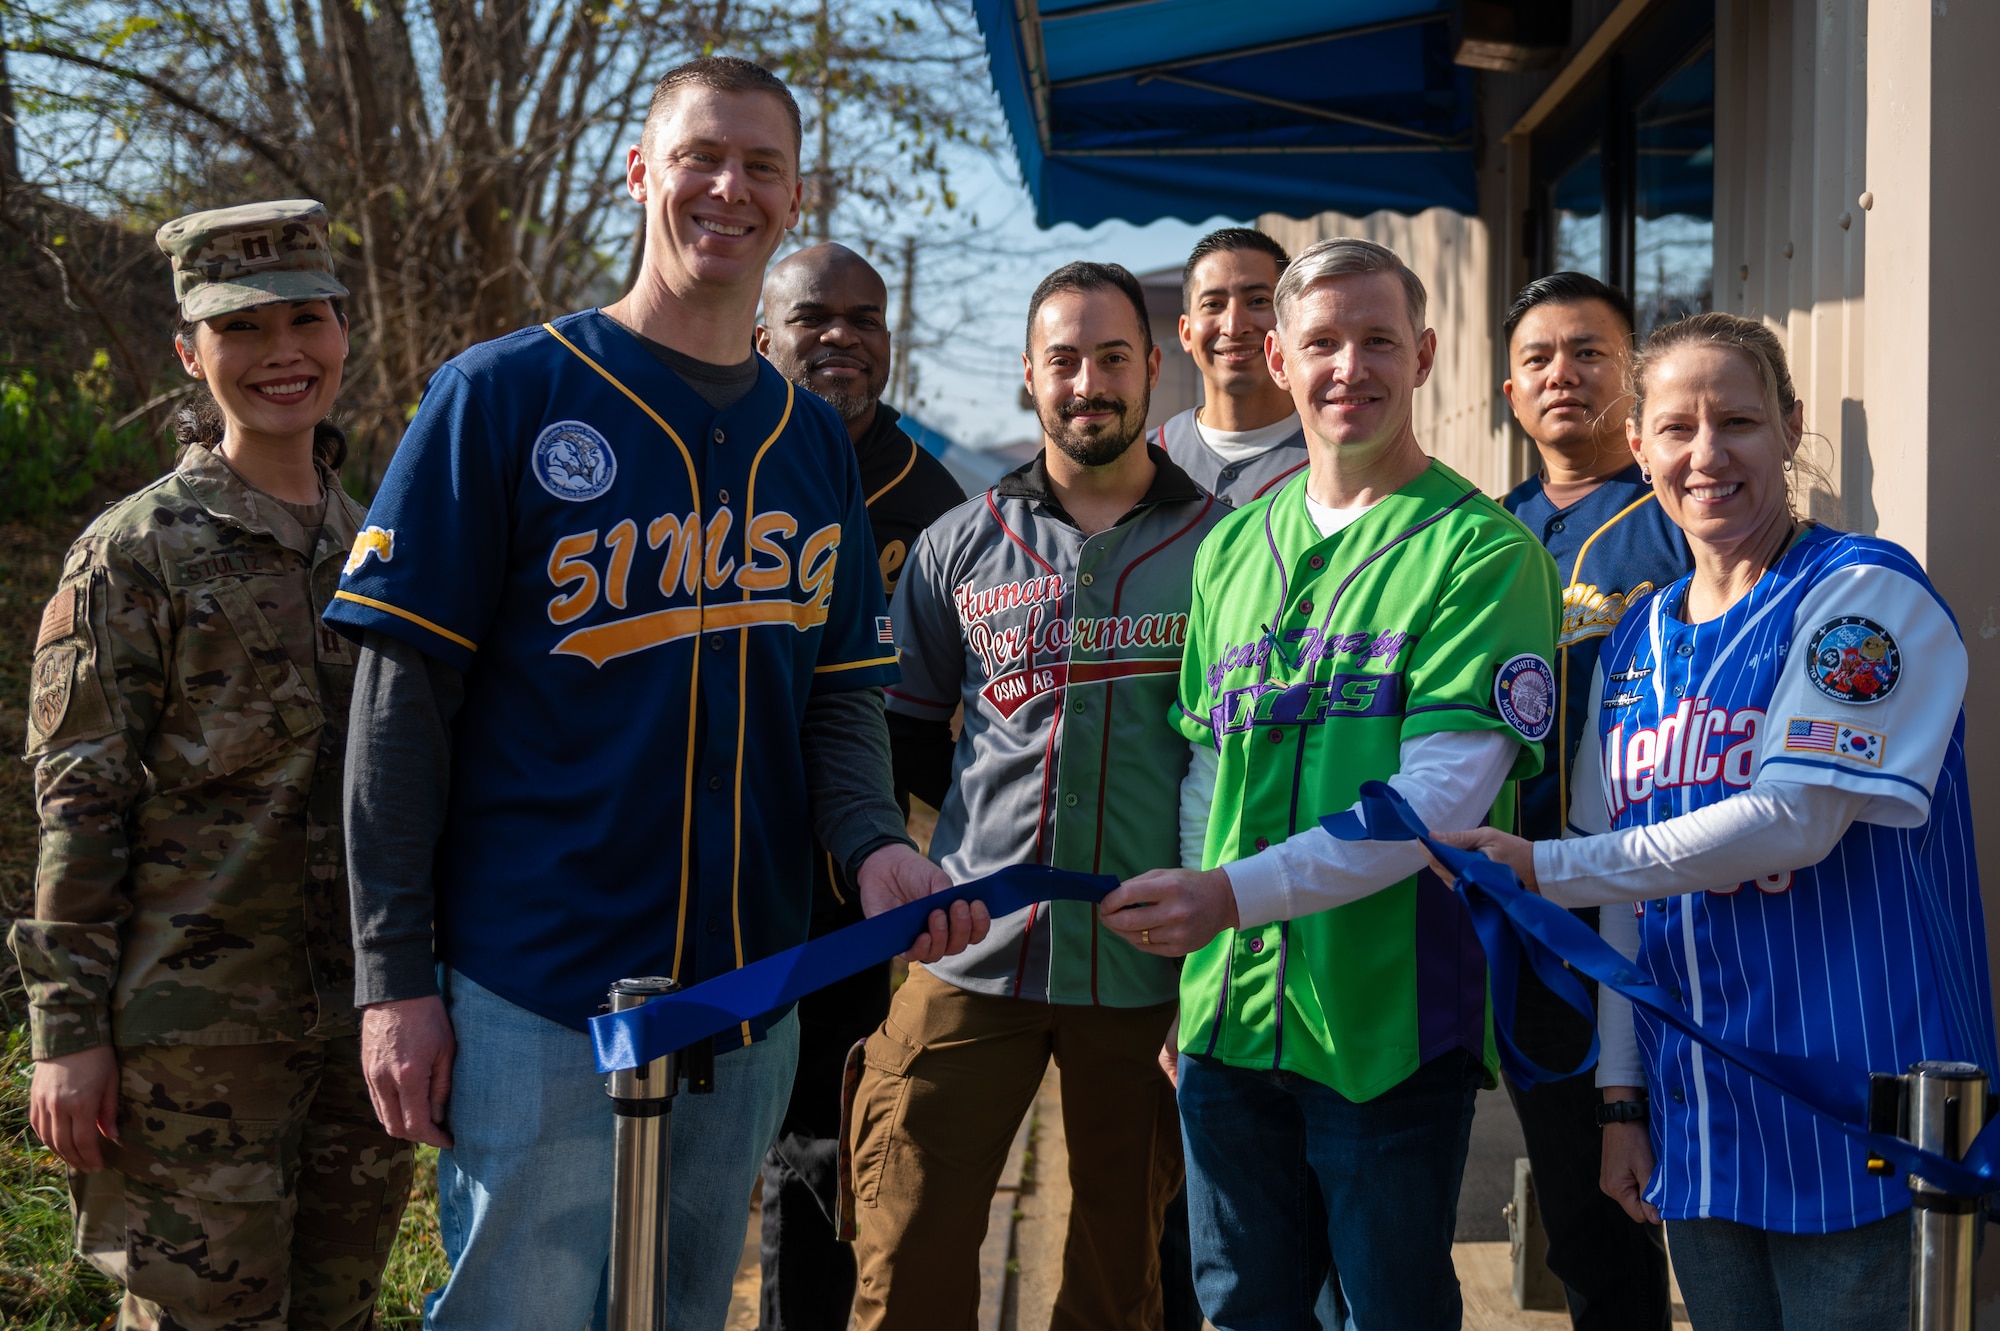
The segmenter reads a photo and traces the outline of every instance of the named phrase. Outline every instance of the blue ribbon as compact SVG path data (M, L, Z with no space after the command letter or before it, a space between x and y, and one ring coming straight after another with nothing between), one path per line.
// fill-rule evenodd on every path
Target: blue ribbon
M1596 1040L1581 1066L1566 1073L1549 1072L1525 1058L1511 1040L1514 1000L1521 956L1559 997L1595 1023L1586 989L1564 962L1776 1090L1818 1113L1876 1156L1956 1197L1981 1197L1996 1191L1996 1160L2000 1160L2000 1118L1987 1125L1960 1162L1868 1129L1869 1072L1829 1059L1783 1055L1734 1043L1696 1025L1683 1008L1569 911L1523 888L1513 870L1476 853L1437 842L1400 794L1384 782L1370 781L1361 786L1361 815L1348 811L1319 819L1325 830L1340 840L1417 840L1455 875L1454 887L1466 902L1491 970L1496 1033L1507 1072L1526 1085L1580 1073L1597 1061Z
M1042 901L1073 900L1096 904L1118 883L1114 877L1069 872L1042 865L1017 865L914 901L674 994L657 997L635 1008L590 1018L598 1072L635 1068L752 1020L906 951L926 929L930 913L960 901L983 901L995 920Z

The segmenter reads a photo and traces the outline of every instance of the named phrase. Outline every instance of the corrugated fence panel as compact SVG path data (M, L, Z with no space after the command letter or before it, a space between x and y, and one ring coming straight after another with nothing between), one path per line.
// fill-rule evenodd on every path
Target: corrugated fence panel
M1763 320L1784 335L1809 435L1803 456L1804 504L1812 516L1845 528L1872 532L1876 526L1861 383L1864 349L1863 214L1856 199L1865 187L1866 0L1717 0L1716 307Z
M1295 255L1320 239L1346 235L1371 240L1393 249L1423 281L1429 294L1428 319L1439 339L1432 379L1415 394L1415 427L1422 447L1496 498L1508 490L1509 431L1496 425L1493 338L1501 311L1493 310L1489 291L1487 230L1482 220L1437 207L1414 216L1382 212L1362 219L1329 212L1304 221L1272 214L1260 218L1257 225Z

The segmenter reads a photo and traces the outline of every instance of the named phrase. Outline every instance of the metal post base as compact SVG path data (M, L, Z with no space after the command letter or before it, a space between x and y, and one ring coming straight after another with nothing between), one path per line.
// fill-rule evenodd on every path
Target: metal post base
M1973 1283L1976 1237L1983 1207L1981 1199L1953 1198L1913 1174L1908 1181L1913 1194L1910 1317L1910 1331L1972 1331L1974 1310ZM1913 1065L1907 1078L1907 1139L1918 1146L1955 1160L1961 1158L1986 1123L1987 1077L1977 1066L1952 1062L1924 1062Z
M666 1324L664 1304L671 1169L671 1111L678 1080L677 1056L667 1055L637 1069L616 1071L606 1079L615 1117L614 1186L608 1297L609 1331L662 1331ZM639 1006L649 999L678 991L679 985L668 977L642 977L619 980L610 989L610 1009L618 1012Z

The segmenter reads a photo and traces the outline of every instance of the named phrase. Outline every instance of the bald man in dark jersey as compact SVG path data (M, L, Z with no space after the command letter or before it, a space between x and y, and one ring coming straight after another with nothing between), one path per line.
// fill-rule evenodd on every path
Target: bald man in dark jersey
M771 268L764 284L756 347L790 381L829 402L843 418L855 447L886 596L893 592L908 550L924 527L966 498L947 470L899 428L898 410L880 401L892 364L885 281L863 256L834 242L799 251ZM763 1165L761 1331L846 1331L856 1278L852 1248L836 1238L842 1068L849 1049L876 1028L889 1011L890 982L886 964L819 991L799 1003L800 1051L794 1090L778 1139ZM862 920L854 890L824 852L816 852L812 937ZM909 745L911 737L892 734L892 750ZM897 768L906 769L908 755L897 751ZM907 812L909 799L899 784L898 797Z

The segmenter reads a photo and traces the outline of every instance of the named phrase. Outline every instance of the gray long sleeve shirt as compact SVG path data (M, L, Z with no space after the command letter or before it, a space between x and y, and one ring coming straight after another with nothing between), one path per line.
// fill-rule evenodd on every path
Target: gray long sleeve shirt
M343 789L356 963L356 1005L368 1005L438 993L432 931L435 909L432 864L446 815L451 775L451 727L465 696L462 677L454 668L393 638L370 631L365 637L355 677ZM852 878L867 857L891 842L910 844L892 790L890 749L880 689L862 689L815 696L807 704L800 740L815 833Z

